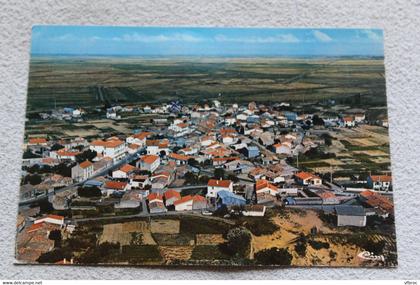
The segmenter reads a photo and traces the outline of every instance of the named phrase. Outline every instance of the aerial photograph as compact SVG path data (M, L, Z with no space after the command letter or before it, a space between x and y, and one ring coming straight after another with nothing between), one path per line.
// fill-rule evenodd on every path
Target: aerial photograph
M15 255L16 264L147 266L315 267L397 267L397 257L384 59L383 31L375 29L139 27L84 26L33 26L25 126L23 138Z

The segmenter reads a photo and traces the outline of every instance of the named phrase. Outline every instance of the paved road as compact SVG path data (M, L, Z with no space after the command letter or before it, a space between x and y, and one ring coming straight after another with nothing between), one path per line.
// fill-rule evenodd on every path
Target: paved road
M145 149L143 148L139 150L136 153L128 155L114 164L90 177L86 180L64 187L48 193L49 194L40 195L34 198L19 202L19 206L29 205L49 197L58 193L66 191L84 184L87 181L106 174L110 171L118 168L122 165L131 162L137 158L137 154L138 154Z
M201 211L186 211L180 212L174 211L170 211L163 213L148 213L146 208L145 207L146 210L134 215L117 216L101 217L95 217L75 219L70 219L66 220L66 221L75 223L92 221L115 220L135 218L150 217L154 217L175 216L180 215L193 216L197 216L209 219L221 221L228 223L233 224L236 222L234 221L227 220L225 219L220 217L210 216L205 216L201 214Z

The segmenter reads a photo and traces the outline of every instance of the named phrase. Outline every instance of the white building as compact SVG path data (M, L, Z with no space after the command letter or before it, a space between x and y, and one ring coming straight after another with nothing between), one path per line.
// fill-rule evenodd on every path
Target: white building
M71 169L71 176L75 181L80 182L86 180L91 177L94 173L94 167L92 163L89 161L87 160L83 162L79 164L78 164Z
M110 139L106 141L98 140L91 142L90 146L90 150L95 151L103 156L111 157L113 160L115 162L122 159L125 155L126 154L125 147L125 143L122 141L118 139Z
M231 192L233 192L233 182L229 180L222 180L210 179L208 182L207 190L207 194L206 197L211 198L216 198L219 191L225 190Z
M153 172L159 167L160 163L160 157L157 155L146 155L142 157L141 157L138 163L138 166L136 166L141 168L139 169L146 170L152 172Z

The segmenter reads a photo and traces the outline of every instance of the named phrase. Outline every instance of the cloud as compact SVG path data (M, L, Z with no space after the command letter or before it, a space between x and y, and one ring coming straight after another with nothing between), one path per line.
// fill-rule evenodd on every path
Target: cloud
M291 34L279 34L279 35L264 37L245 37L247 38L242 37L236 38L238 37L227 37L224 35L216 35L214 38L215 41L220 42L224 42L245 43L255 44L274 43L297 43L301 41L293 35Z
M360 32L366 36L369 40L376 42L382 42L383 39L381 34L379 34L371 30L361 30Z
M318 30L314 30L313 33L313 34L317 40L321 41L322 42L331 42L333 39L325 33L322 32Z
M151 43L166 42L173 41L194 42L200 42L204 40L203 38L198 37L188 34L181 33L177 33L169 35L147 35L136 33L132 33L130 34L125 34L120 37L114 37L111 39L115 41L134 42Z

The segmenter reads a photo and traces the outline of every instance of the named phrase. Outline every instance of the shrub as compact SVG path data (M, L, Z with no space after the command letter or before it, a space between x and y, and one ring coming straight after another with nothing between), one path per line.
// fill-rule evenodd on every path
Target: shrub
M310 240L308 241L310 245L310 246L316 250L319 250L323 248L328 249L329 249L330 246L329 243L325 242L322 242L314 240Z
M295 250L298 255L302 257L305 257L306 255L306 251L307 247L306 243L302 242L297 242L295 246Z
M274 248L267 249L256 253L254 257L257 263L257 264L270 265L281 265L285 266L290 265L293 257L292 256L288 251L287 249L282 249L274 247Z
M98 187L94 186L90 187L79 187L78 190L78 195L81 197L99 197L102 195L101 191Z
M226 236L227 239L226 246L227 251L232 255L236 257L243 258L248 258L250 253L251 247L251 241L252 237L250 231L243 227L237 227L229 230Z
M279 226L272 222L270 219L252 218L247 217L243 226L250 230L253 234L257 236L274 234L272 233L276 232L279 228Z

